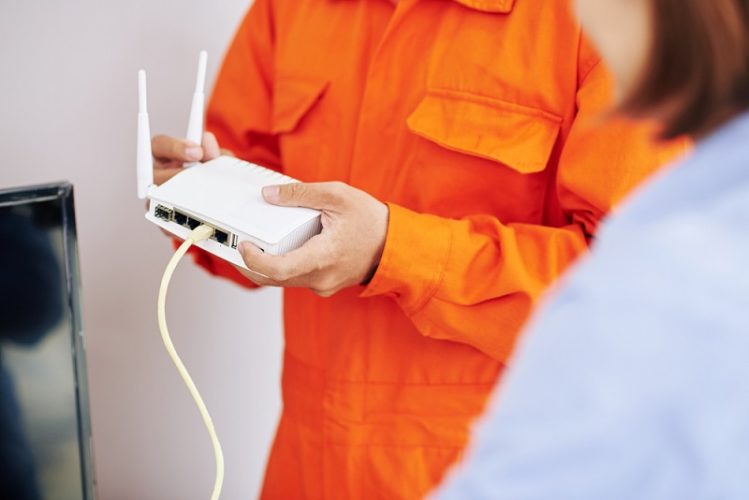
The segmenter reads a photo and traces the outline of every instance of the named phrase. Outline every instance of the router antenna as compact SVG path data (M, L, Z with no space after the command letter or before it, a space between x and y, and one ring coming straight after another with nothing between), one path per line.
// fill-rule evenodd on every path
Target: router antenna
M153 165L151 145L150 127L147 109L147 97L146 74L144 70L140 70L138 74L138 86L139 106L137 136L137 190L139 199L146 199L148 191L153 185Z
M191 107L186 138L195 143L201 145L202 143L204 111L206 71L207 55L205 50L200 52L196 84Z

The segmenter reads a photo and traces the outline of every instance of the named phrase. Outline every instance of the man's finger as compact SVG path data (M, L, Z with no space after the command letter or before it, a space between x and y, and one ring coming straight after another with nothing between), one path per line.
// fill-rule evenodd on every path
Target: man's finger
M164 135L157 135L152 140L152 153L155 158L167 160L175 160L185 162L193 162L200 161L203 157L203 150L201 146L185 139L178 139Z
M295 182L282 185L265 186L262 191L263 196L266 201L276 205L287 206L304 207L316 209L332 209L338 207L342 201L343 193L342 193L346 186L341 182L307 183Z
M279 286L278 284L266 276L244 268L245 267L235 266L238 272L258 286Z
M184 169L181 167L174 168L160 168L154 169L154 182L156 185L160 185L167 181L182 171Z
M271 279L259 273L257 273L251 270L243 269L242 272L243 276L244 276L258 286L267 287L280 287L285 286L281 284L281 283Z
M273 255L267 254L251 243L243 242L239 245L239 250L247 267L254 272L264 275L272 281L293 286L300 286L294 280L318 270L322 258L319 238L313 237L301 247L283 255Z
M285 281L278 281L258 272L252 270L241 268L241 274L254 283L259 286L274 287L297 287L308 288L310 284L312 275L307 274L289 279Z
M182 168L185 162L181 161L162 158L154 158L154 169L173 168Z
M210 132L205 132L203 135L203 139L202 143L203 151L204 157L203 155L202 161L209 161L217 158L221 155L221 151L217 140L214 134Z

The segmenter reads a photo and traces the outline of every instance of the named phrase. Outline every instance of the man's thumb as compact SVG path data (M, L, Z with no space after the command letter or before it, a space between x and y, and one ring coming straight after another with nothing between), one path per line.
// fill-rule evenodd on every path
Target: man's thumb
M309 184L298 182L294 182L288 184L267 186L263 187L262 192L264 199L268 202L276 205L287 206L304 207L318 209L326 209L335 200L334 189L327 183L313 183Z
M264 186L262 189L262 193L264 200L270 203L278 204L280 199L280 186L274 185L269 186Z

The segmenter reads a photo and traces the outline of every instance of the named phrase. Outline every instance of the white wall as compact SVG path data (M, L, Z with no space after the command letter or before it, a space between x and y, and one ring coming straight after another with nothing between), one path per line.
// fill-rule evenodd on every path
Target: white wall
M210 445L195 408L163 349L156 326L155 303L160 276L172 250L167 240L142 218L143 203L135 198L134 177L137 69L144 66L149 72L149 102L153 132L184 134L198 51L208 49L211 82L225 47L250 0L201 1L3 0L0 4L0 187L67 179L75 184L83 281L83 294L99 497L104 500L207 499L213 480L213 459ZM213 415L225 451L226 475L224 500L256 497L280 404L278 390L281 343L280 304L278 291L248 292L211 278L187 262L177 271L168 305L172 334Z

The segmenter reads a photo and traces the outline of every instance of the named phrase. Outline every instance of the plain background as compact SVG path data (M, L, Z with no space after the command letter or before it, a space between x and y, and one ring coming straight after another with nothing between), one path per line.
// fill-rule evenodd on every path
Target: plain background
M200 1L2 0L0 7L0 188L69 179L75 187L99 499L105 500L204 499L210 494L214 471L212 450L198 414L163 348L156 325L156 295L161 274L172 252L168 240L142 217L145 203L136 199L134 170L137 102L137 69L148 70L151 131L181 136L185 132L199 49L209 51L209 86L213 80L222 55L251 0ZM169 295L168 316L174 341L213 415L226 458L224 500L254 498L257 494L280 406L279 381L281 348L280 294L275 290L249 292L209 276L186 261L178 270Z

